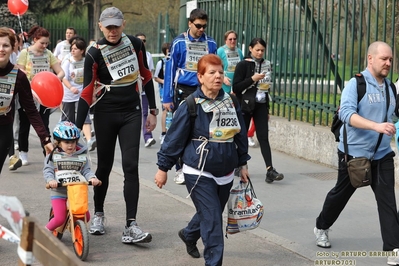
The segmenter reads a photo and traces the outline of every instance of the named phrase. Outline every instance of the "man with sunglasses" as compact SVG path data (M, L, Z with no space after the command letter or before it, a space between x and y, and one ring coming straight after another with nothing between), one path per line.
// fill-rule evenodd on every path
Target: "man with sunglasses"
M236 65L243 60L243 54L241 50L237 47L237 33L233 30L229 30L224 34L225 44L217 49L217 54L222 60L224 68L224 77L222 89L227 93L231 93L232 86L232 82Z
M197 65L200 58L207 54L216 54L217 50L217 45L214 39L204 33L207 26L208 16L204 10L200 9L195 9L191 11L188 23L188 30L175 38L171 45L169 58L165 64L163 106L168 111L175 111L179 105L179 103L196 90L199 84L197 77ZM185 184L184 176L179 165L176 165L176 175L174 181L178 184Z

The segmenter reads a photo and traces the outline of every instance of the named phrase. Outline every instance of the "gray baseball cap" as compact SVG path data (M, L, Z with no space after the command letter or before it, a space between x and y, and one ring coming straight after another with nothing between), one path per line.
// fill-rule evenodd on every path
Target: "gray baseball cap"
M122 25L124 18L124 17L122 13L118 8L114 7L109 7L102 11L99 21L101 22L102 26L107 27L111 25L118 26L118 27Z

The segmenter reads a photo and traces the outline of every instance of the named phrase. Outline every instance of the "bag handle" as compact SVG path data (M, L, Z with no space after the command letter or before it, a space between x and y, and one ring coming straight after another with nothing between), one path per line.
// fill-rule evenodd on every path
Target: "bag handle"
M343 138L344 149L345 157L345 162L348 162L348 157L347 159L348 154L348 150L347 137L346 123L344 123ZM386 122L387 120L387 116L389 109L390 101L389 88L387 83L385 79L384 81L385 83L386 101L386 109L387 109L385 117L383 122ZM375 153L376 153L381 142L382 141L383 133L380 133L379 136L376 147L375 148L373 156L371 159L371 161L374 157Z
M250 195L250 199L248 201L252 201L253 198L257 198L256 194L253 187L252 183L249 177L247 177L248 181L246 184L245 191L245 195ZM247 198L245 199L247 200Z

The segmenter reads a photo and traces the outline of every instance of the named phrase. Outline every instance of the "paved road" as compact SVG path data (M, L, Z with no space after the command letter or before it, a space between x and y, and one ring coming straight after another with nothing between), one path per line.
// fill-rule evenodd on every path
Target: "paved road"
M265 170L259 148L250 148L252 158L249 165L250 174L258 197L265 205L265 215L258 229L229 236L225 241L224 265L315 265L320 259L324 263L337 257L346 265L386 265L386 257L370 257L369 252L381 250L382 246L375 200L370 188L362 188L357 191L330 232L331 249L321 249L316 246L313 231L314 224L326 194L334 186L337 170L277 152L273 152L274 167L285 175L285 180L271 184L264 183ZM86 265L204 265L203 259L194 259L186 254L184 245L178 237L177 232L184 227L194 213L194 208L190 199L186 199L187 193L185 186L177 185L173 182L174 171L169 172L169 181L162 191L154 185L153 179L156 169L156 153L159 148L159 137L160 131L159 126L154 133L157 143L150 148L144 148L144 141L140 153L140 179L141 185L138 218L139 225L153 235L153 240L150 244L132 245L121 244L121 234L123 229L125 213L122 192L123 178L122 174L120 153L117 149L114 166L105 206L107 220L106 227L107 233L102 236L90 236L90 251ZM8 171L8 162L4 165L0 181L0 194L17 196L28 211L44 225L48 218L48 211L50 207L49 193L44 188L44 181L41 174L43 161L38 140L32 132L29 158L32 163L13 172ZM0 265L15 265L17 260L16 245L0 240ZM69 233L66 233L62 241L68 248L72 249ZM56 124L59 113L55 112L51 118L51 128ZM96 153L92 151L91 156L94 170L96 167ZM5 224L5 220L0 217L0 224ZM91 211L93 203L90 196ZM199 243L200 251L204 247Z

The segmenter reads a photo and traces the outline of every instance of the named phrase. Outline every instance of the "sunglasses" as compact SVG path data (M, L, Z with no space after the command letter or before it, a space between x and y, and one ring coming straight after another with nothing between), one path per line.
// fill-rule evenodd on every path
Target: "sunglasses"
M142 42L146 43L146 39L143 39Z
M202 29L200 28L206 29L207 25L208 24L197 24L193 23L193 25L198 29Z
M227 40L231 41L236 41L238 39L236 38L231 38Z

